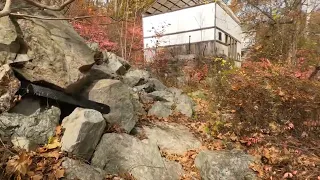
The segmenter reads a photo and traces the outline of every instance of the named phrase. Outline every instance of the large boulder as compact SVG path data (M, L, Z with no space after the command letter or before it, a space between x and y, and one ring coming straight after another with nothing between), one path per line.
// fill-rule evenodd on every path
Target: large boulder
M153 115L158 117L165 118L169 117L172 113L171 107L162 102L161 102L157 101L159 102L154 103L151 108L148 112L148 115L152 116Z
M189 150L196 149L201 147L201 142L197 139L194 136L189 130L187 127L174 123L163 123L160 122L156 123L151 126L143 126L142 128L146 136L152 143L156 143L160 148L160 149L170 153L173 154L178 154L182 155Z
M154 89L157 91L166 90L167 88L162 82L157 79L153 78L149 78L151 79L148 79L148 83L150 83L154 85Z
M234 151L210 151L206 150L199 153L195 159L195 163L196 167L200 170L201 176L203 180L240 180L238 179L252 180L257 179L255 173L248 167L254 160L253 156L248 155L241 151L236 150Z
M85 82L86 72L94 62L94 53L86 44L84 40L73 28L66 20L55 21L36 19L16 19L12 18L11 21L15 24L16 32L18 32L18 40L20 44L19 51L20 54L24 54L26 60L30 60L23 63L23 65L15 66L15 70L28 80L33 81L44 81L65 89L68 91L74 91ZM21 10L20 12L31 15L57 17L63 17L57 12L53 12L48 10L44 11L34 8ZM6 61L11 60L6 57Z
M150 73L148 71L136 69L134 70L132 70L126 73L123 78L124 83L132 87L144 84L147 82L150 77Z
M10 19L9 16L5 16L0 18L0 66L14 60L18 51L20 47L19 43L16 40L18 35L16 31L15 27L13 23Z
M180 166L176 164L168 163L162 158L157 145L154 144L147 141L141 141L138 139L127 134L121 134L111 133L103 135L102 139L97 147L92 160L92 165L104 169L107 173L114 174L128 173L132 174L135 179L140 180L150 179L165 180L171 180L180 179L179 177L183 172Z
M181 95L176 97L176 109L175 109L176 111L181 113L187 116L188 117L192 117L193 113L193 102L190 97L184 94Z
M158 101L162 101L167 102L172 105L173 104L175 99L174 94L168 91L164 90L162 91L155 91L151 93L149 93L150 96L154 98L154 100Z
M145 92L150 93L154 91L162 91L167 89L167 87L161 83L158 79L153 78L149 78L151 79L148 79L146 83L138 86L133 87L134 91L139 92Z
M97 102L109 105L111 109L111 113L103 115L106 120L112 125L118 125L127 132L130 132L137 122L138 118L136 111L136 104L134 104L135 101L131 92L128 86L124 84L118 80L105 79L95 82L90 89L88 95L89 99Z
M21 114L8 113L4 113L0 115L0 134L10 135L13 137L24 137L29 140L37 144L43 144L47 143L48 139L54 135L56 126L59 124L60 114L60 110L56 107L52 107L48 109L43 111L39 110L35 113L30 116L21 115Z
M170 106L174 105L175 107L175 111L178 112L179 112L187 116L188 117L192 117L193 113L193 104L194 104L190 97L185 94L183 94L183 91L179 89L175 88L167 88L169 89L159 91L155 91L148 94L151 97L156 101L160 101L164 103L166 104L164 105ZM159 110L159 104L156 104L153 109L154 109L154 111L157 106Z
M9 66L10 65L2 65L4 66L0 66L0 113L8 111L14 104L15 93L19 90L20 86L20 81L15 77L13 72Z
M65 170L65 174L63 179L70 180L75 180L73 179L82 180L102 180L106 179L106 173L102 170L98 168L94 168L94 167L84 163L77 160L72 159L68 158L64 158L66 159L63 159L62 166Z
M101 113L95 110L79 108L76 108L70 115L63 119L62 126L65 130L61 140L62 150L66 151L85 159L88 160L90 159L106 127L106 123Z

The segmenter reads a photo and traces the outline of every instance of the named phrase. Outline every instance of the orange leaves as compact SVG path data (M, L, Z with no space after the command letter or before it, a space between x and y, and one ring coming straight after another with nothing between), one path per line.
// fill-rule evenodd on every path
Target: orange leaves
M199 172L195 166L194 163L194 161L197 155L201 149L205 149L205 147L203 147L197 150L190 150L186 152L182 155L172 154L170 154L164 151L161 151L162 156L169 160L179 162L182 166L185 172L185 173L181 179L182 180L191 180L195 178L197 179L201 179L200 176Z
M31 156L25 152L24 152L20 154L15 156L7 162L7 166L6 169L7 173L11 174L15 174L17 177L21 179L21 176L25 176L27 173L32 162Z
M64 170L61 166L63 154L60 151L60 137L62 134L62 130L60 125L56 129L56 136L49 139L48 144L42 147L39 147L36 152L27 152L23 151L18 155L14 156L7 162L6 171L7 175L14 175L16 179L26 179L26 178L35 180L48 179L58 179L64 177Z

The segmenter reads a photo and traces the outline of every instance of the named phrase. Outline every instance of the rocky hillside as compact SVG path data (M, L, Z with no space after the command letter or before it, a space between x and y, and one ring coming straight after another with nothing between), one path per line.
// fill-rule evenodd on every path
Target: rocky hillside
M256 179L255 175L248 166L255 159L241 151L210 151L204 142L193 134L188 124L193 123L192 119L195 103L182 90L171 87L167 87L145 70L132 68L127 61L109 52L99 50L96 44L87 44L66 21L59 20L55 21L25 18L21 19L2 17L0 23L0 130L3 141L2 148L11 151L9 160L2 152L2 168L6 169L6 175L10 174L25 179L47 179L53 178L90 180L95 179L113 179L128 178L140 180L163 180L196 179L212 180L217 179ZM111 112L106 114L97 110L70 104L59 98L54 100L31 93L25 94L20 93L21 81L29 83L63 93L68 96L76 95L94 102L109 105ZM52 17L61 17L59 13L34 9L24 10L24 13L32 15L44 15ZM178 115L186 119L185 124L169 118ZM49 168L44 168L44 162L49 163L56 165Z

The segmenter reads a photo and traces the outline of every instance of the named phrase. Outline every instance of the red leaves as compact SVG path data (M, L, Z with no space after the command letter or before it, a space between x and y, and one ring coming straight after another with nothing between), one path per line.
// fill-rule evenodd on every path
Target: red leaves
M108 37L107 31L100 25L99 26L99 22L88 23L80 22L72 22L72 24L77 32L83 37L87 39L88 41L95 42L99 44L101 49L112 50L114 50L119 47L117 47L117 43L111 42Z

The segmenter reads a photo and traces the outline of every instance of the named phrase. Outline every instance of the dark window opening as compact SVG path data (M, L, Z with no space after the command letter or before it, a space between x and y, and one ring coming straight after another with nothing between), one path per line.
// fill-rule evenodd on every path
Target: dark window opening
M222 41L222 33L220 32L218 32L218 40Z
M225 36L225 41L226 45L228 43L228 39L229 37L226 33Z

